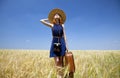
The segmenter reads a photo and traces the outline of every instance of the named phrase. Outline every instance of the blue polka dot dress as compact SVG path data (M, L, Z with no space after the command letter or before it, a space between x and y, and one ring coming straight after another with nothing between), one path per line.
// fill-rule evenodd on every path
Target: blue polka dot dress
M52 28L53 39L52 40L51 48L50 48L50 57L63 56L65 55L65 51L66 51L66 45L65 45L65 41L63 36L64 34L63 34L63 27L60 24L54 24L54 26ZM57 43L58 42L58 39L59 39L59 43L61 44L61 47L60 48L61 48L61 52L55 52L53 50L54 49L54 43ZM59 38L58 37L59 37Z

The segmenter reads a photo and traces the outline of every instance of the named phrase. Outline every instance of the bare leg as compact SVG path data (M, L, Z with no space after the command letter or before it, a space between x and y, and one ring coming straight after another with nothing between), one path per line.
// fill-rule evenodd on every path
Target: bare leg
M56 78L63 78L63 74L64 75L62 67L63 67L63 56L59 56L61 57L54 57L55 62L57 69L57 73L59 77Z
M61 57L54 57L55 62L56 66L57 66L63 67L63 56L59 56Z

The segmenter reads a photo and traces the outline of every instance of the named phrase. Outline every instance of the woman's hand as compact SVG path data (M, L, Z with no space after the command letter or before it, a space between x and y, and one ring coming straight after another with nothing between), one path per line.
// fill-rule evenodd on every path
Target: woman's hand
M68 48L66 46L66 52L68 52Z

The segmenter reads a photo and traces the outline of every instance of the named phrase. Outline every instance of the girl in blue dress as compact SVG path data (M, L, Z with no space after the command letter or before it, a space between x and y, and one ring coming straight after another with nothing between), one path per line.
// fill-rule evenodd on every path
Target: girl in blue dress
M59 68L63 67L64 63L63 65L63 60L66 50L69 50L67 49L66 38L64 26L64 23L66 19L65 13L61 10L59 9L53 9L49 14L48 18L46 19L41 19L40 21L47 26L51 28L52 32L52 37L53 35L52 42L50 50L50 57L54 57L55 62L56 66L57 68L58 66L58 72L59 70L58 75L58 77L56 78L63 78L62 75L63 77L63 73L60 72ZM60 52L54 52L54 44L59 42L60 44Z

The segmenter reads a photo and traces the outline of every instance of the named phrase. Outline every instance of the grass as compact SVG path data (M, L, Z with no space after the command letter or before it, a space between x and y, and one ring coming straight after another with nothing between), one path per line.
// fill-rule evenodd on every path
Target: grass
M2 50L1 48L0 53L0 78L56 78L56 71L53 58L49 58L49 51L45 50ZM77 50L73 50L74 58L75 59L76 71L74 75L74 78L120 78L120 50ZM66 70L65 72L67 73Z

